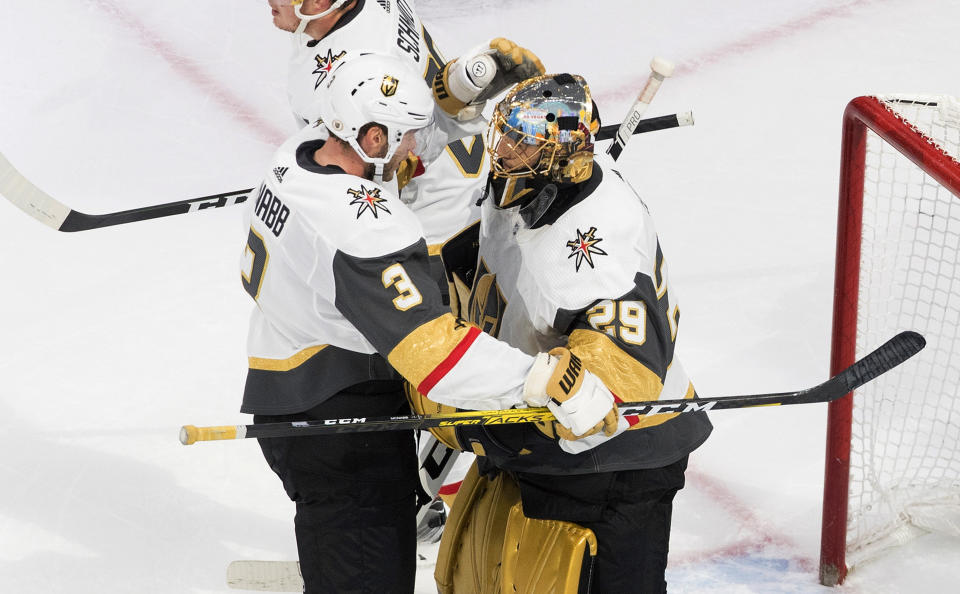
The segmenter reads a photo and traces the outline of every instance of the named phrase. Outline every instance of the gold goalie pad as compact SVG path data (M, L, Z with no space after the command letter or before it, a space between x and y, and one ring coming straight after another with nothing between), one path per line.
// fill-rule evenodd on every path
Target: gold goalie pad
M458 492L457 497L446 522L435 568L435 578L439 594L494 594L500 592L500 563L507 521L511 508L520 501L519 487L507 473L499 473L493 480L480 475L476 460L469 470Z
M597 551L597 542L593 530L568 522L525 518L521 504L517 503L511 508L507 523L507 530L503 545L501 594L513 593L524 594L576 594L581 591L581 576L590 574Z
M475 461L464 480L446 524L436 563L435 578L439 594L577 594L580 590L581 576L590 572L597 549L596 537L591 530L568 522L531 519L523 515L519 489L514 480L504 472L491 479L480 476Z
M413 411L417 414L421 415L428 414L448 414L457 412L457 408L450 406L441 404L431 400L419 393L417 389L411 384L405 381L404 386L407 398ZM460 450L464 449L459 444L454 427L435 427L428 430L443 444L451 449Z

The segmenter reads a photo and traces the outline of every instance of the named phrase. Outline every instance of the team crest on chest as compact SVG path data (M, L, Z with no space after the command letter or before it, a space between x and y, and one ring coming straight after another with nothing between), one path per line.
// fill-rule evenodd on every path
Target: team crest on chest
M566 246L572 250L567 259L575 258L576 271L579 271L585 261L591 268L595 267L593 259L594 255L607 255L607 252L596 246L603 239L595 237L596 227L591 227L585 234L577 228L577 238L566 243Z
M384 205L387 201L386 199L381 197L381 188L368 189L362 184L360 190L348 189L347 193L354 198L349 204L358 206L357 220L367 211L371 212L374 218L378 218L381 211L392 214L390 210Z
M328 50L326 56L316 55L315 59L317 63L317 67L312 73L318 75L315 85L315 89L317 89L327 77L327 76L334 68L336 63L346 55L346 51L342 51L334 56L332 50Z

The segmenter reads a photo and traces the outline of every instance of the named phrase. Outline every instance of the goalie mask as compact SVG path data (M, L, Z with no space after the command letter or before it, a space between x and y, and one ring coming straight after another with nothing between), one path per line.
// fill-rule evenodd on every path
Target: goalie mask
M593 136L599 129L599 121L589 89L584 79L578 75L559 74L534 77L517 85L495 108L487 136L487 146L491 156L493 175L497 178L529 178L528 183L566 184L583 182L591 177L593 166ZM504 208L513 205L505 195L499 207Z

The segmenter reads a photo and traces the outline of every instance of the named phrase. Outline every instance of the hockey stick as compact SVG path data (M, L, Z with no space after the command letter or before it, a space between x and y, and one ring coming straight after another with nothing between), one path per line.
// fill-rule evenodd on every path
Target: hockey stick
M72 209L37 187L25 177L0 152L0 193L24 212L52 228L64 232L82 231L229 206L244 203L253 194L253 188L215 194L176 202L147 206L130 210L99 214L87 214ZM657 117L639 121L632 133L638 134L694 124L692 112ZM599 141L614 138L620 125L602 126L595 139Z
M233 589L278 592L304 592L303 580L298 561L263 561L239 560L230 562L226 574L226 581L229 588Z
M674 68L674 63L656 56L650 63L651 72L644 86L618 130L615 136L613 144L607 149L607 153L611 155L614 161L618 159L635 128L639 123L661 85L664 79L672 75Z
M6 157L0 153L0 193L20 209L41 222L57 230L67 232L81 231L205 210L243 203L252 195L253 188L217 194L186 200L103 214L88 214L76 211L60 202L36 186L15 169Z
M917 332L905 331L897 335L866 356L822 384L801 391L726 397L700 397L695 400L680 399L676 400L644 401L617 403L620 414L643 416L666 413L679 413L753 407L828 402L841 397L909 359L925 346L925 339ZM181 428L179 441L186 446L200 441L277 437L371 431L424 429L462 425L487 425L554 421L555 417L545 407L487 411L471 411L431 415L409 415L389 417L329 419L284 423L274 423L228 426L199 427L188 425Z
M694 119L691 111L645 119L639 121L631 134L638 134L678 127L694 125ZM621 126L620 124L610 124L612 125L602 126L595 136L595 141L601 141L614 139Z

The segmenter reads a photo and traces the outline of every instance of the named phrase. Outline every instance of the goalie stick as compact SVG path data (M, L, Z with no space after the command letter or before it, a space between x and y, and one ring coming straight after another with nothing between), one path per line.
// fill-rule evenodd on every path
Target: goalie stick
M878 348L825 382L808 389L790 392L721 397L699 397L695 400L660 400L617 403L619 412L626 416L643 416L667 413L682 413L726 409L828 402L839 398L904 362L925 347L925 339L914 331L905 331L896 335ZM482 425L554 421L555 417L546 407L487 411L470 411L447 414L411 415L388 417L330 419L281 423L203 427L187 425L180 429L180 442L187 446L199 441L207 441L372 431L425 429L461 425Z
M651 73L637 98L631 107L627 116L620 125L615 135L613 144L607 150L615 162L620 156L634 129L639 123L665 78L672 75L674 68L674 64L666 59L655 57L650 64Z
M64 232L83 231L146 220L201 211L244 203L252 196L254 189L250 188L168 203L148 206L122 211L100 214L89 214L73 210L36 186L20 173L1 152L0 155L0 193L24 212L52 228ZM686 112L638 121L633 133L638 134L694 124L692 112ZM620 125L602 126L596 137L596 141L608 140L615 137Z

